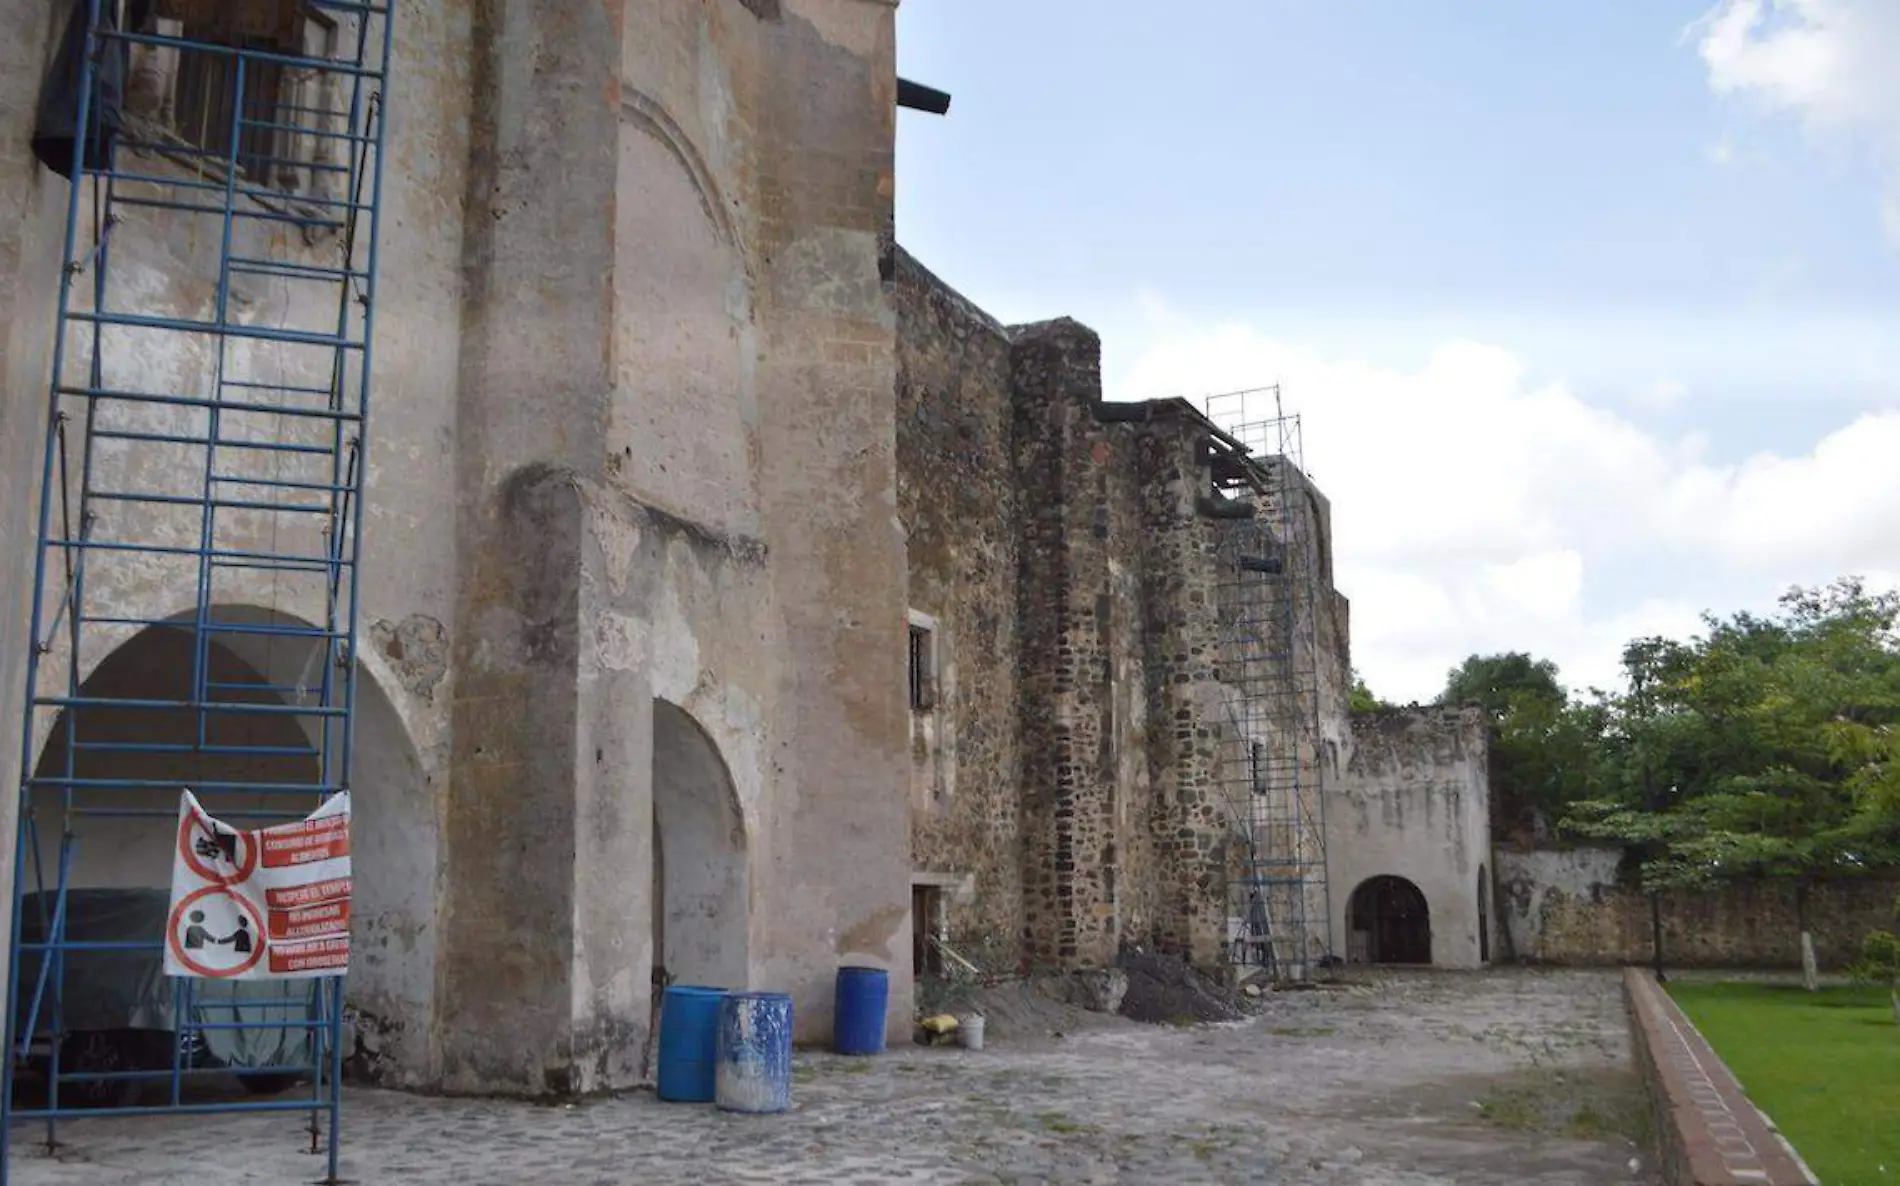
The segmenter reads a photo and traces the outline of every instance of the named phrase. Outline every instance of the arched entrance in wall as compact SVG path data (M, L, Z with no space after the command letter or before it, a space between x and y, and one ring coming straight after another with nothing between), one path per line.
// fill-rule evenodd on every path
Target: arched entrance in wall
M64 778L70 743L74 781L137 780L142 788L79 791L69 886L79 889L169 891L178 791L189 786L208 812L240 828L261 827L318 806L320 718L281 712L209 715L202 735L195 711L96 705L60 713L36 759L36 780ZM377 682L359 666L351 772L353 891L348 1003L359 1039L356 1050L344 1050L351 1071L364 1078L419 1085L431 1074L429 1044L435 963L436 811L407 727ZM216 700L272 706L320 702L323 652L309 637L221 632L206 648L206 675ZM83 701L190 701L197 639L193 626L148 626L127 638L88 674L80 690ZM26 892L56 887L62 790L41 781L33 791L39 877L29 856ZM224 626L308 625L254 606L218 606L211 617ZM215 789L220 783L314 788L309 794ZM76 712L79 730L71 735L69 718Z
M1431 931L1428 905L1422 892L1413 882L1399 876L1383 875L1368 879L1355 889L1349 899L1347 913L1355 953L1366 963L1428 965L1432 962Z
M732 777L714 742L688 712L664 700L653 701L653 846L652 927L656 982L743 989L747 987L749 960L749 885L744 824Z

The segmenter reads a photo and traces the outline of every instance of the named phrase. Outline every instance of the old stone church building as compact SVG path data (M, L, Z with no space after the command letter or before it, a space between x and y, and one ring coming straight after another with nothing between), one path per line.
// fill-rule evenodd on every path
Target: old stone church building
M1264 391L1198 401L1103 402L1099 340L1072 320L1004 328L906 254L897 266L899 491L909 544L911 632L911 802L917 881L913 895L916 965L934 972L959 961L984 969L1102 967L1131 947L1177 955L1206 970L1305 978L1338 961L1478 966L1491 958L1487 722L1473 709L1350 714L1349 604L1334 587L1331 505L1301 467L1297 423Z
M828 1035L839 964L888 968L892 1033L908 1032L914 972L953 949L989 967L1097 965L1144 944L1214 967L1417 956L1417 920L1429 910L1425 959L1469 966L1485 959L1483 726L1458 714L1349 722L1347 602L1333 590L1330 508L1298 467L1183 401L1104 405L1096 339L1071 321L1005 331L894 247L896 44L893 0L398 0L372 102L350 107L319 78L362 28L294 0L160 1L111 10L135 14L113 176L67 181L34 144L73 5L0 0L0 430L0 713L24 742L0 746L0 783L23 787L33 866L62 863L74 888L164 885L170 833L113 805L171 803L191 784L219 811L254 810L266 790L333 785L346 765L354 809L353 1067L397 1087L537 1094L620 1088L644 1077L658 986L671 980L791 992L803 1041ZM362 362L361 379L333 377L317 281L345 290L343 321L375 335L328 345ZM380 122L379 186L351 191L349 155ZM249 723L212 745L201 718L237 703ZM352 696L345 731L320 723L338 687ZM293 492L315 490L331 510L293 521ZM153 29L205 49L167 58ZM281 71L231 71L240 47ZM321 454L338 468L301 477L296 458ZM233 111L272 110L255 135Z

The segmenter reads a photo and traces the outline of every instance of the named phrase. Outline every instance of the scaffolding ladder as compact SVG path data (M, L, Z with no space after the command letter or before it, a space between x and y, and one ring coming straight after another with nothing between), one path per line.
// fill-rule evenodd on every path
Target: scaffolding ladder
M349 785L356 684L355 633L393 0L272 0L174 4L175 18L127 28L120 0L80 0L77 127L117 133L75 135L50 382L27 671L6 1020L6 1093L0 1097L0 1186L8 1180L15 1127L32 1120L56 1148L62 1122L83 1116L259 1112L306 1118L311 1153L326 1155L329 1182L339 1174L344 976L271 981L247 997L230 981L162 976L166 923L115 928L113 910L145 902L167 887L182 790L194 792L211 815L245 829L303 817ZM98 1001L149 976L148 996L103 1010ZM283 1085L274 1099L230 1092L233 1070L248 1084Z
M1327 880L1325 805L1320 779L1318 652L1319 576L1299 417L1285 414L1277 386L1209 397L1202 403L1208 418L1245 452L1216 455L1211 475L1218 496L1252 504L1252 517L1217 520L1217 647L1227 718L1221 731L1217 777L1231 823L1228 906L1229 958L1243 976L1263 971L1280 983L1301 983L1333 965L1331 906Z

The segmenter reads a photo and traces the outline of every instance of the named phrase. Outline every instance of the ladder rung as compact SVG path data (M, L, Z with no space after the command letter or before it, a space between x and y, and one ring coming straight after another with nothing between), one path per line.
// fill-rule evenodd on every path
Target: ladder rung
M278 556L266 553L125 543L113 541L46 539L46 547L82 551L104 551L206 557L216 564L228 567L252 567L249 562L256 561L289 565L309 565L316 571L323 571L333 567L350 567L351 560L297 556ZM226 560L240 562L226 564Z
M69 310L66 317L70 320L102 325L193 333L221 337L317 346L338 350L361 350L365 343L343 336L274 328L136 314ZM283 410L266 408L260 410Z
M132 392L110 389L63 385L58 390L61 395L104 401L209 409L226 412L268 414L327 421L359 422L362 418L361 413L327 408L308 408L289 405L242 403L195 397ZM332 453L334 448L322 448L323 453ZM219 439L218 444L236 443Z
M194 617L157 619L126 616L85 615L80 618L81 624L92 624L139 627L172 628L186 633L226 634L347 640L347 633L314 626L301 626L272 623L244 623L209 620L201 622Z
M47 776L33 776L25 781L28 786L66 788L76 792L93 791L159 790L175 792L186 784L181 780L123 779ZM346 789L336 784L267 783L251 782L219 782L196 780L188 784L193 791L209 794L309 795L326 796Z
M200 754L220 756L276 756L309 757L320 756L320 751L312 747L226 746L213 744L118 742L74 742L72 747L75 751L132 754ZM208 710L203 715L210 716L220 715L216 710Z
M214 570L289 573L311 575L328 575L340 579L340 573L331 572L333 568L350 568L349 562L336 562L332 563L314 562L306 563L294 560L278 562L255 560L251 561L217 561L211 565Z
M223 379L220 385L227 388L319 396L329 398L335 394L333 387L322 387L265 383L227 379Z
M342 141L357 144L376 144L378 136L323 130L305 125L272 121L240 118L239 122L242 127L265 130L288 132L301 136ZM292 167L302 167L302 163L294 158L268 158L274 163L286 164ZM311 200L301 194L286 194L285 198L292 201L302 202Z
M190 711L213 710L233 715L318 716L340 717L346 715L347 709L246 703L220 703L190 700L123 699L80 696L53 697L53 696L34 697L33 706L53 708L105 709L135 711Z
M176 806L157 808L93 808L73 807L64 810L65 816L79 818L176 819L179 813ZM292 810L270 811L219 808L218 818L228 820L239 818L254 819L294 820L306 818L308 813Z
M302 482L279 479L248 478L229 475L211 474L211 481L218 483L265 486L277 488L329 493L357 494L361 492L356 486Z
M201 448L210 447L291 453L300 455L334 457L335 450L328 446L307 445L279 442L264 442L236 440L213 440L203 437L104 429L94 429L93 438L143 443L188 446Z
M228 210L224 207L121 196L115 196L113 204L185 213L193 213L257 221L278 222L303 227L313 227L341 231L346 224L336 219L318 219L281 212L267 207L234 207ZM87 174L96 178L108 178L113 175L104 170L88 169ZM163 145L145 145L160 151L174 151Z
M244 691L268 693L282 697L298 697L310 695L310 687L298 687L261 683L211 681L206 680L205 685L207 689L230 691ZM321 691L320 683L316 690Z
M273 275L284 275L315 280L328 279L340 281L348 279L367 279L369 273L352 269L339 269L282 261L233 256L227 261L232 269L250 274Z
M113 491L95 491L86 496L90 499L123 503L207 507L214 509L252 510L279 513L330 514L335 510L332 506L288 503L275 503L252 500L230 500L174 495L144 495Z
M345 207L355 209L368 209L336 201L251 185L228 186L221 182L192 180L175 176L154 175L104 169L94 166L87 169L88 175L109 180L115 184L138 183L246 198L250 200L309 206ZM137 146L170 155L213 159L229 168L229 153L160 142L138 141ZM347 172L347 166L335 166L284 158L263 158L264 162L323 172ZM148 207L156 204L155 200L125 196L114 191L112 203ZM244 212L233 209L233 216L244 216ZM223 213L222 206L207 211Z

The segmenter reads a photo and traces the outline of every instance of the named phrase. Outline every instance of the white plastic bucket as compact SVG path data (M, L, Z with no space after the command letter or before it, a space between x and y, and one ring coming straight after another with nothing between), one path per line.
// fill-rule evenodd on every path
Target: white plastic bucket
M966 1049L975 1051L983 1049L985 1020L984 1016L972 1014L959 1019L958 1029L961 1045Z

